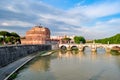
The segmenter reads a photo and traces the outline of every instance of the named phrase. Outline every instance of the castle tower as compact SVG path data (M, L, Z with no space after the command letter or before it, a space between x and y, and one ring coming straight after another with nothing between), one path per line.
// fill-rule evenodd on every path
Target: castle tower
M36 26L26 32L26 36L25 39L21 40L22 44L46 44L46 41L50 39L50 30L48 28L41 26Z

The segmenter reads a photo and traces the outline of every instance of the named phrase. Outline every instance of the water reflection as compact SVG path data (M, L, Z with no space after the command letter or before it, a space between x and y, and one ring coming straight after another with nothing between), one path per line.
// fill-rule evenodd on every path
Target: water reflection
M100 54L105 54L106 53L105 48L101 47L97 48L97 53Z
M85 55L86 54L90 54L91 52L91 48L89 47L85 47L84 50Z
M42 57L36 61L31 65L30 64L30 69L33 71L48 71L50 67L50 62L51 64L50 60L56 58L62 59L63 58L68 58L68 59L73 57L73 56L82 60L82 58L86 57L84 56L89 56L89 59L93 60L93 61L97 59L97 55L100 53L95 52L87 53L86 51L84 52L77 51L75 50L71 51L67 51L61 50L63 51L60 51L56 54L52 54L55 56L50 56ZM112 54L108 53L103 54L107 57L111 57L111 55ZM85 49L88 51L89 51L89 49Z
M96 60L97 58L97 53L96 52L92 52L91 54L91 58L92 60Z
M116 57L118 58L115 58L116 65L118 66L120 72L120 57Z
M96 59L97 55L105 55L107 57L113 56L109 53L105 53L105 52L104 48L99 48L98 47L97 52L91 52L91 49L89 47L85 47L84 50L85 51L80 51L76 50L68 51L63 50L59 51L58 57L60 58L65 57L69 58L75 56L82 58L82 57L86 56L90 56L92 60Z
M48 71L50 66L50 56L45 57L47 58L42 57L32 64L30 67L31 70L36 72L39 71Z
M41 57L35 61L33 63L29 64L29 67L20 72L15 80L119 80L120 78L120 57L118 56L113 56L109 53L104 53L104 49L100 49L96 52L92 52L86 47L84 52L76 51L60 51L53 54L51 56Z

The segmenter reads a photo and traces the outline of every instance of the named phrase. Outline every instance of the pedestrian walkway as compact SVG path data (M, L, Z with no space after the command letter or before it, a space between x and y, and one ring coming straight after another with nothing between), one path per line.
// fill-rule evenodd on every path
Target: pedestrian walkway
M30 55L20 59L4 67L0 68L0 80L6 80L9 75L15 71L20 67L32 59L36 56L38 55L36 54L32 55Z

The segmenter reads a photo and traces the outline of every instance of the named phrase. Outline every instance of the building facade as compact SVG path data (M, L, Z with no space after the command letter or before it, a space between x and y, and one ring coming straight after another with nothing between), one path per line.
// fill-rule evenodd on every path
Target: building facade
M36 26L26 32L26 34L25 39L21 39L21 43L24 44L46 44L46 40L47 42L50 38L50 30L48 28L41 26Z

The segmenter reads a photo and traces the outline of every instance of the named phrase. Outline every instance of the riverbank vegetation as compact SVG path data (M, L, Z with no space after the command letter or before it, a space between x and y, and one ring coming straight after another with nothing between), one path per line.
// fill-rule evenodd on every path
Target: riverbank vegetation
M84 37L82 36L75 36L74 38L74 42L77 44L84 43L82 44L86 43L86 41Z
M5 31L0 31L0 45L8 44L12 44L21 43L20 38L20 37L17 33L13 32L9 33L11 32Z
M120 44L120 34L116 34L116 35L108 38L100 39L95 40L96 43L101 43L106 44L110 43L108 44Z

